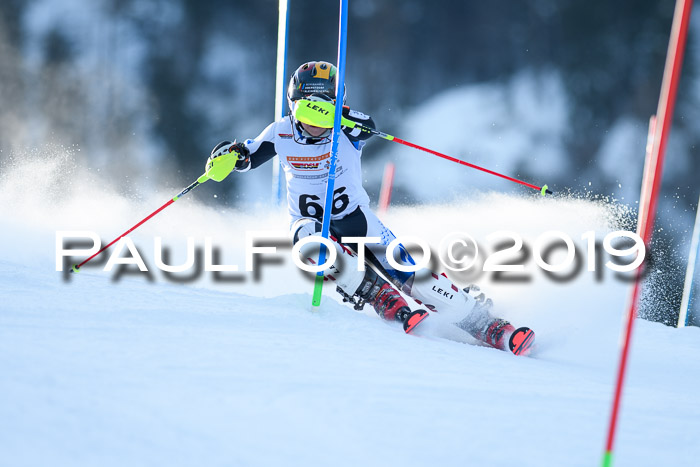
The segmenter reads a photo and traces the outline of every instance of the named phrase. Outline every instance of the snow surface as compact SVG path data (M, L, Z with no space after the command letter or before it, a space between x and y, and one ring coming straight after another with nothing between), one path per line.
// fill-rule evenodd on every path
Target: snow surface
M537 331L538 347L532 358L522 358L473 344L457 331L450 336L436 315L427 320L420 337L406 336L398 326L382 322L370 309L358 313L340 303L328 286L320 311L310 311L311 283L290 263L288 248L280 247L280 263L263 265L262 275L224 273L228 281L216 280L209 272L187 283L174 283L154 268L152 238L160 234L173 251L173 264L184 259L185 238L192 235L199 246L207 235L222 249L221 263L243 265L243 237L246 230L287 230L282 210L247 213L185 197L138 230L132 237L152 270L151 281L134 273L118 277L95 266L69 278L54 270L56 230L93 230L108 242L179 190L137 200L120 195L94 174L77 172L64 157L5 166L0 176L0 233L3 245L0 272L0 465L388 465L597 466L602 456L617 364L622 313L630 288L605 269L600 280L584 269L564 283L551 281L528 260L528 282L495 283L492 275L475 278L494 300L499 313L517 325L528 324ZM637 322L615 450L615 465L695 465L699 457L700 407L694 388L700 384L700 329L675 329L641 320ZM568 232L582 248L581 234L592 229L599 238L618 227L625 210L590 200L484 193L450 203L391 210L385 220L396 234L422 237L435 247L448 232L464 230L486 246L488 234L505 229L520 233L529 245L545 230ZM451 276L462 285L475 277Z

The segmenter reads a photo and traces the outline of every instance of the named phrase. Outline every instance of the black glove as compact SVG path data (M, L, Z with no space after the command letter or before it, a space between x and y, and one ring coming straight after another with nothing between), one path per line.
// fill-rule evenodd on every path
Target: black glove
M234 151L239 154L239 158L237 162L234 170L239 171L243 171L249 169L251 163L250 158L250 152L248 148L244 144L240 142L235 142L231 147L232 152Z
M246 146L242 143L238 142L222 141L212 150L210 159L213 159L223 154L227 153L236 152L238 155L238 159L233 170L240 171L246 171L250 166L250 152Z

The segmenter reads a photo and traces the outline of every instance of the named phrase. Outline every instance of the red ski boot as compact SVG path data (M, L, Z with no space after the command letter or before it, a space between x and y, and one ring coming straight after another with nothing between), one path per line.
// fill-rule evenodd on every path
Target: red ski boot
M376 296L367 301L374 307L376 312L385 319L390 320L394 319L403 323L403 328L406 333L411 333L420 322L427 318L428 314L427 310L420 310L412 311L398 291L391 286L387 281L380 288Z
M502 319L494 319L489 325L485 332L483 341L492 346L501 350L510 350L514 355L526 356L530 354L536 333L527 327L521 327L517 329L507 321Z
M493 317L490 313L493 303L491 299L487 299L477 286L473 285L463 290L467 294L472 294L476 302L472 311L468 316L456 325L467 332L480 341L490 346L504 351L508 350L517 355L528 355L531 351L535 336L534 332L525 326L517 329L507 320Z
M406 333L412 333L418 324L428 317L428 312L425 310L420 310L412 311L405 300L397 290L389 283L369 267L362 282L355 294L363 301L372 305L377 313L384 319L391 321L395 320L403 323L403 328Z

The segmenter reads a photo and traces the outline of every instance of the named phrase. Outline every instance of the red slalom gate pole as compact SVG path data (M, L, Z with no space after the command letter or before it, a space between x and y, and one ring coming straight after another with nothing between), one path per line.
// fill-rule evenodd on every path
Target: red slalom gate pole
M652 235L658 197L660 189L665 151L671 126L678 85L692 6L692 0L677 0L670 37L660 97L657 110L652 151L646 162L639 211L638 233L648 248ZM626 369L634 322L637 316L637 307L641 286L641 269L638 270L627 312L624 342L621 352L607 439L602 465L608 467L612 465L613 448Z
M180 192L180 193L169 200L164 204L118 237L94 254L80 263L73 266L70 271L77 273L81 267L106 250L122 238L126 236L140 226L160 212L196 187L205 182L209 179L206 174L201 176L194 182Z
M395 171L395 166L392 162L388 162L385 166L379 198L379 214L385 214L387 211L391 200L391 196L393 188L393 183Z

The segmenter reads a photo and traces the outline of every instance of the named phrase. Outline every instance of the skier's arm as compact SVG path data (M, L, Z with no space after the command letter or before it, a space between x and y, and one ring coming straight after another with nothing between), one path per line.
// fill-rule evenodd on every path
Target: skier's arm
M274 127L275 123L274 122L269 125L254 139L248 139L243 143L248 150L250 155L250 161L243 167L235 170L242 172L259 167L260 166L271 159L276 155L276 151L274 143Z
M250 152L250 159L248 163L245 168L237 169L237 171L244 172L248 170L257 168L274 157L276 154L274 143L267 141L265 141L258 145L256 150L254 152Z

